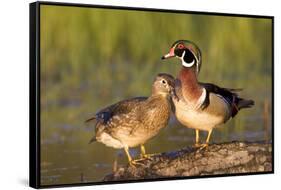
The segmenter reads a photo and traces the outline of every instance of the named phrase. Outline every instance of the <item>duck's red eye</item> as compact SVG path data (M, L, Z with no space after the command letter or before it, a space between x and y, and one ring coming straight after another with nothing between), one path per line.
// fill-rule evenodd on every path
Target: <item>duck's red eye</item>
M179 49L183 49L184 47L184 45L183 44L179 44L178 47Z

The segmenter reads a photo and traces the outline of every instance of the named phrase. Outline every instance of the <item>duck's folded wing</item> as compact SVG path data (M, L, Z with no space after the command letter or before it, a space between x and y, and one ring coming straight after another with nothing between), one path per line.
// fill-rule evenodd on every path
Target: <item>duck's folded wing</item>
M211 83L199 83L201 86L205 88L206 92L206 97L204 101L201 106L202 109L205 109L209 104L210 103L209 96L210 93L213 93L225 100L229 105L232 105L234 102L236 97L237 98L238 98L238 94L235 92L243 90L242 89L224 88Z
M243 89L224 88L218 86L210 83L200 83L200 85L206 89L206 97L204 101L201 106L202 109L204 109L208 106L210 102L209 95L211 93L213 93L220 97L227 103L228 103L231 109L232 117L233 117L237 114L240 109L245 108L249 108L253 106L254 105L254 101L249 99L244 99L238 96L237 92L242 90Z
M140 104L148 98L146 97L137 97L133 98L121 101L102 109L96 113L94 117L90 118L87 120L85 121L88 122L94 120L95 120L98 122L106 123L114 116L124 114L131 112L131 110L135 108Z
M236 94L237 96L236 92L244 90L240 88L228 88L220 87L214 84L210 83L204 83L200 82L199 84L204 87L207 91L222 95L227 95L225 96L232 94Z

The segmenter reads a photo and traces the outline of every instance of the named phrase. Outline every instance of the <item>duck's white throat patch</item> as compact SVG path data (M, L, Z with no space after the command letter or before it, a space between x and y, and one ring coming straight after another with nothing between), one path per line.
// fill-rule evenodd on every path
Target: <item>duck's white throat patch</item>
M191 67L195 64L195 60L193 58L193 61L189 63L185 62L184 60L185 52L186 52L185 50L180 58L182 62L182 65L185 67Z

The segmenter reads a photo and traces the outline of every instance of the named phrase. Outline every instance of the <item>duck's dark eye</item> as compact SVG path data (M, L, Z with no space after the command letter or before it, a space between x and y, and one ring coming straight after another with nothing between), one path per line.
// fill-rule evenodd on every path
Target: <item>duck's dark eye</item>
M184 45L183 44L179 44L178 47L179 49L183 49L184 47Z
M164 80L160 81L164 84L166 84L166 81Z

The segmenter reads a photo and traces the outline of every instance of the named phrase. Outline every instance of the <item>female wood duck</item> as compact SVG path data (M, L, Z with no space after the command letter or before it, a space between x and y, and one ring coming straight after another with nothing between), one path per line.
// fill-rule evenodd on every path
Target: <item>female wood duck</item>
M197 77L200 71L201 65L202 64L201 53L198 47L192 42L185 40L177 40L172 46L168 54L164 55L161 59L168 59L166 58L176 57L180 59L182 64L182 67L175 82L175 90L177 97L172 97L175 108L175 114L180 123L189 128L195 129L196 133L196 142L195 146L207 147L208 145L213 128L214 128L224 123L237 114L240 109L244 108L248 108L254 105L254 100L247 100L240 98L236 92L238 89L234 89L222 88L216 85L209 83L202 83L198 82ZM199 142L199 130L208 131L208 135L205 143L200 145Z
M124 100L100 110L94 117L87 120L86 123L92 120L96 120L95 135L89 142L97 141L109 146L117 149L124 148L130 164L137 164L131 157L129 153L129 148L141 145L141 153L143 157L147 157L143 143L155 136L160 130L168 124L171 110L171 99L170 95L174 89L174 79L171 75L165 74L158 74L152 86L152 93L150 97L138 97Z

